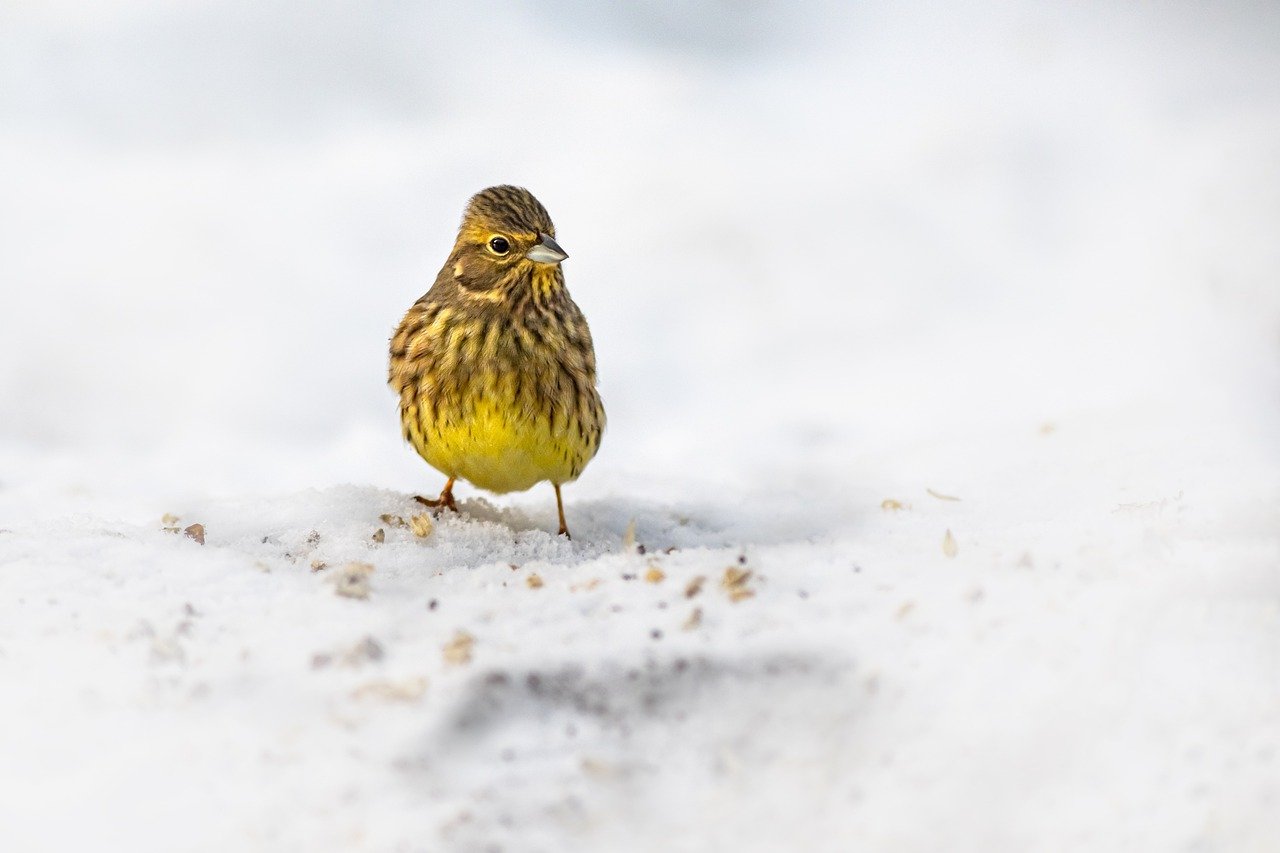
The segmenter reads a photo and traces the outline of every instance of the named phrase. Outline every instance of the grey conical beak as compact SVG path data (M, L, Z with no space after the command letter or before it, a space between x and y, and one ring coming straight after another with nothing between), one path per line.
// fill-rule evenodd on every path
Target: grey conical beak
M569 257L550 235L540 234L540 242L527 252L525 257L535 262L551 264L557 263Z

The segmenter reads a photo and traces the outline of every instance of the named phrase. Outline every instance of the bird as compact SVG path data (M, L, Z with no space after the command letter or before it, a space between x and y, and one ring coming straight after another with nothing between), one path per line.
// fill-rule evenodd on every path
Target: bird
M508 184L486 188L469 199L452 250L430 289L409 308L390 340L388 383L398 395L402 436L424 460L447 478L438 499L414 498L429 507L458 511L452 490L459 478L493 494L523 491L545 480L554 486L560 534L570 539L560 487L577 479L598 451L607 419L597 387L595 346L585 317L568 292L561 264L568 256L555 239L556 230L547 211L529 190Z

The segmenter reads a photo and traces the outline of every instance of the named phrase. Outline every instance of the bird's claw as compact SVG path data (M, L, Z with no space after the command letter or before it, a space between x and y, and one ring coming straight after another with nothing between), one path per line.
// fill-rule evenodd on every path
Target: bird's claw
M444 491L438 499L430 499L416 494L413 499L423 505L433 509L447 509L455 512L459 511L452 494Z

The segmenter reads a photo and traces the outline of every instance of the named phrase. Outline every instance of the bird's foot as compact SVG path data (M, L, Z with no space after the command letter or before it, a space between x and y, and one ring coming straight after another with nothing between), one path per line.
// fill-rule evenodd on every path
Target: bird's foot
M455 512L459 511L454 499L452 492L452 486L455 481L451 478L437 499L430 499L416 494L413 499L427 507L435 509L447 509Z
M436 499L430 499L416 494L413 498L416 502L433 509L447 509L455 512L459 511L451 493L445 493Z

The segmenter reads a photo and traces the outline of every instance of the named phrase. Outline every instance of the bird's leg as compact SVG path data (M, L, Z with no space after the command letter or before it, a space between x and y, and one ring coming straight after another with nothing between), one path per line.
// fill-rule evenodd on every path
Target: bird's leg
M452 493L452 488L457 477L450 477L444 487L440 495L437 499L430 499L420 496L414 496L414 500L428 507L435 508L446 508L455 512L459 512Z
M558 535L562 535L571 540L571 536L567 527L564 512L560 488L560 484L553 484L556 496L559 522L559 526Z

